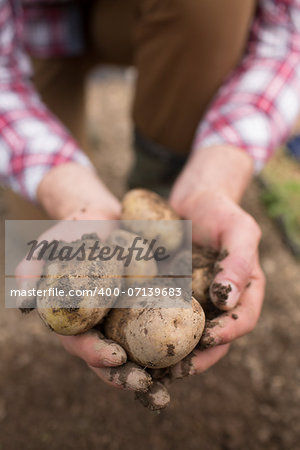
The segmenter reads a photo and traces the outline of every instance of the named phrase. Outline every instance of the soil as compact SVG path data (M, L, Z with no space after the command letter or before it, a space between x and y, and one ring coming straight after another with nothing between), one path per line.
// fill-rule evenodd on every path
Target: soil
M300 268L282 242L276 228L267 216L259 200L259 187L254 184L249 191L245 202L246 208L256 219L262 228L261 261L267 277L266 299L258 326L251 334L236 341L225 358L206 373L176 382L170 389L172 401L168 409L159 414L148 410L135 400L132 393L115 390L105 385L79 360L67 354L61 347L54 334L48 331L35 314L23 315L17 311L4 309L4 292L3 282L0 313L0 450L72 450L76 449L135 450L144 449L167 450L260 450L299 450L300 434L300 357L299 353L300 323ZM124 187L124 178L131 162L129 125L127 115L131 99L132 87L130 79L110 78L94 79L89 90L89 122L91 126L99 122L101 139L97 158L102 158L102 171L116 193L120 195ZM109 149L105 158L104 147ZM1 218L6 217L4 210Z

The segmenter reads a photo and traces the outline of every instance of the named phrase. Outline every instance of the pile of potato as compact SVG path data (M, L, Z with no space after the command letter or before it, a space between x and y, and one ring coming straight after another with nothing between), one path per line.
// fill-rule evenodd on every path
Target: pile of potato
M160 369L169 367L177 363L190 354L199 342L205 326L205 309L210 315L212 305L209 299L209 286L212 280L217 254L194 246L193 251L193 269L192 280L193 298L186 299L182 296L182 306L171 307L153 306L130 308L122 306L127 299L121 296L115 299L115 305L112 309L103 307L90 307L90 298L79 298L77 307L67 308L64 303L62 307L50 305L51 299L44 297L39 298L37 306L39 315L51 330L63 335L74 335L82 333L97 325L106 337L115 341L126 350L129 360L145 368ZM111 246L118 245L128 246L137 235L149 241L159 236L159 243L165 243L167 248L173 252L173 260L184 265L190 256L187 251L179 251L184 238L182 223L177 215L162 198L152 192L140 189L136 189L127 193L123 201L122 218L125 229L112 231L106 242ZM105 270L112 268L106 265L102 267L100 261L86 261L79 264L72 262L64 266L63 262L46 263L43 276L38 284L40 289L60 286L66 278L70 286L76 282L83 288L89 288L96 283L100 286L120 288L128 282L128 278L98 278L91 280L85 277L80 280L80 271L105 275ZM152 259L141 264L124 269L124 274L128 277L145 273L154 279L157 274L156 261ZM164 220L175 220L171 228L162 226ZM153 221L153 226L143 226L140 220ZM137 278L137 283L145 283L143 279ZM112 259L111 264L121 264ZM185 302L190 302L189 307L185 307ZM57 277L52 274L61 273Z

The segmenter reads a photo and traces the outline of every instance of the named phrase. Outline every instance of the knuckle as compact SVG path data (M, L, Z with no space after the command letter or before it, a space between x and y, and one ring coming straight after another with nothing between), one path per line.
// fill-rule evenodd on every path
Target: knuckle
M241 256L237 256L236 259L236 271L239 276L234 280L237 287L240 291L243 290L245 282L248 280L251 274L251 261Z
M247 318L248 319L246 323L245 330L245 334L247 334L251 332L255 327L258 321L260 314L260 308L257 306L256 306L253 305L248 307L248 311Z
M63 347L69 354L74 355L75 355L74 341L74 337L69 336L57 335L59 340L61 343Z
M260 269L259 275L261 282L262 288L265 289L266 283L266 276L262 269Z
M220 349L220 351L219 358L222 358L226 356L229 351L231 343L230 345L229 341L227 344L224 344L219 347Z
M228 343L232 342L235 338L236 337L234 333L228 331L224 331L220 337L220 345L226 345Z
M261 241L262 235L262 231L258 224L254 221L254 232L259 243L260 239Z
M260 241L262 234L262 233L261 229L256 221L251 215L247 214L246 213L245 220L245 224L250 231L251 229L251 234L258 240L256 241Z
M230 344L227 344L225 347L223 355L225 355L223 356L227 355L230 349Z

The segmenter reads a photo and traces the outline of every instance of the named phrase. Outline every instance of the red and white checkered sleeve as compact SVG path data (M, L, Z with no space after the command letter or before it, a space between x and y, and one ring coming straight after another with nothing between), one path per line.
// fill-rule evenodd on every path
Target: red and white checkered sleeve
M248 152L254 159L257 172L261 169L276 148L286 140L300 112L300 0L260 0L257 15L253 23L246 54L239 65L230 75L226 82L220 89L199 126L194 140L193 149L228 144L241 148Z
M90 162L78 146L67 130L47 109L40 99L30 82L31 70L29 60L23 51L20 37L22 25L16 1L10 0L0 0L0 177L2 184L10 186L14 190L30 200L35 201L37 188L44 175L53 167L71 161L87 166L91 166Z

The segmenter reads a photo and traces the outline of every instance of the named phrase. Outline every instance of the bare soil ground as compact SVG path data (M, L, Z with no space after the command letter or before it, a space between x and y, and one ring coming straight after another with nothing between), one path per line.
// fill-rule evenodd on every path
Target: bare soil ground
M254 332L234 343L228 356L204 374L175 383L171 389L172 401L170 407L159 415L149 412L134 400L131 393L113 390L102 383L78 360L67 354L60 346L55 336L48 331L34 313L24 317L17 311L4 309L3 287L0 310L0 450L50 450L99 449L116 450L120 449L193 450L294 450L299 449L300 435L300 360L299 350L300 326L300 267L282 243L276 228L267 216L259 200L259 188L254 184L249 191L245 203L247 210L256 218L263 230L261 258L268 282L265 304L260 321ZM116 78L93 80L89 88L89 125L94 145L98 148L97 159L99 168L105 179L117 194L121 195L127 170L132 161L128 115L132 91L132 82Z

